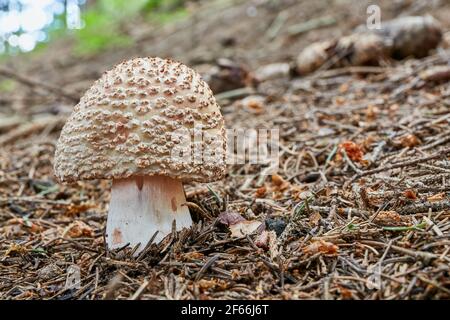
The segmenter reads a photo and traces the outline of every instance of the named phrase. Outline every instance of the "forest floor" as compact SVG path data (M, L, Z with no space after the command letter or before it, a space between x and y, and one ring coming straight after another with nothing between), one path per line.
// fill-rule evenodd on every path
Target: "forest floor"
M365 21L368 1L348 2L306 1L212 1L199 7L192 16L176 24L157 27L141 23L132 27L136 45L87 57L73 57L68 40L55 41L44 53L13 58L0 65L0 76L14 82L14 89L8 93L0 92L0 299L393 299L450 299L450 164L450 84L419 76L437 65L448 65L449 50L441 47L430 57L389 62L379 67L351 67L317 72L303 78L288 74L271 80L253 82L260 66L279 62L292 63L302 48L315 41L346 34ZM280 128L279 168L276 174L265 175L265 166L231 165L224 180L208 184L187 184L185 188L195 225L192 229L170 234L160 245L152 244L137 258L105 250L104 231L110 193L110 181L90 181L67 185L57 184L52 168L55 146L61 127L82 93L106 70L121 61L136 56L173 57L207 74L219 66L223 70L211 80L228 128ZM401 15L431 14L442 23L445 31L450 30L450 5L444 1L407 1L401 2L381 1L382 20ZM225 217L237 213L266 227L267 242L255 233L235 238L223 222ZM66 285L78 269L81 275L81 285L71 288ZM329 23L321 27L303 23L319 18Z

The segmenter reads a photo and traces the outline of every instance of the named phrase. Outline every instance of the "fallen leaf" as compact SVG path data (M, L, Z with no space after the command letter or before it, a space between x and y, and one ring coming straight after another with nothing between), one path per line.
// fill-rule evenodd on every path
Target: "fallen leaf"
M73 204L73 203L68 206L66 211L65 214L69 216L74 216L86 211L90 209L95 207L95 205L90 203L77 204Z
M200 290L203 292L209 290L214 289L225 290L228 288L228 284L226 281L219 279L209 279L211 280L206 279L202 279L197 282Z
M416 192L415 191L411 189L406 189L408 190L405 190L403 194L404 194L405 197L412 200L416 200L417 198Z
M407 134L409 135L403 136L400 140L400 144L404 147L414 147L420 144L421 144L421 142L418 137L412 134Z
M334 255L339 251L339 247L333 243L322 240L318 240L313 242L307 246L303 249L304 253L312 254L319 253Z
M357 144L351 141L345 141L339 145L339 151L337 154L341 156L340 157L344 156L342 154L342 150L344 150L347 155L352 161L361 163L365 163L367 162L363 159L364 153L361 147Z
M227 211L222 213L218 216L218 221L223 224L229 226L237 223L241 221L245 221L246 219L242 217L239 213Z
M244 220L246 221L241 221L235 224L230 225L229 228L231 232L231 236L234 237L242 237L246 235L251 234L257 230L261 225L262 223L259 221L250 221Z
M338 285L338 289L343 299L352 299L353 296L351 291L348 289L340 285Z
M64 231L63 236L63 237L67 234L68 236L72 238L76 238L85 236L88 237L92 237L94 234L93 229L85 223L81 221L75 221Z
M217 280L215 279L210 280L204 279L202 279L197 282L197 283L199 287L202 291L211 289L215 287L216 285Z
M315 211L309 217L309 221L312 226L317 226L322 218L322 217L319 212Z
M374 222L380 225L385 226L402 226L406 225L410 223L410 219L408 217L400 215L400 214L395 211L380 211L373 221Z
M182 259L185 261L190 260L196 260L201 259L205 256L202 253L195 251L191 252L185 253L182 255Z
M263 226L263 223L259 221L249 221L242 217L239 213L235 212L224 212L219 215L218 220L221 223L228 226L232 237L241 237L252 233L257 230L261 226Z
M241 100L241 103L244 108L254 113L259 114L264 112L264 97L258 96L249 96Z
M9 220L8 220L6 224L6 227L10 227L5 229L5 232L11 232L16 234L20 234L21 232L38 233L42 231L43 229L41 226L36 223L32 222L27 218L13 218Z
M255 197L258 198L262 198L266 195L267 191L267 188L265 186L261 186L263 187L258 188L255 193Z
M275 174L271 176L271 180L272 184L274 187L275 191L282 191L287 189L290 185L291 184L282 177L279 175Z

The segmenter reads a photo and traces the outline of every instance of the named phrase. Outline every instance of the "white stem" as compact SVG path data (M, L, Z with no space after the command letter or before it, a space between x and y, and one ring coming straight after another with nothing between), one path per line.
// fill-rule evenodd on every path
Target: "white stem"
M135 254L139 253L144 248L156 231L159 231L154 241L156 243L160 242L166 235L172 232L172 226L173 220L176 220L176 226L177 230L191 226L192 222L188 207L185 205L186 201L182 182L168 177L160 176L146 176L144 177L133 177L125 179L113 180L110 205L106 229L107 244L109 249L113 249L122 247L128 243L132 249L139 243L141 244Z

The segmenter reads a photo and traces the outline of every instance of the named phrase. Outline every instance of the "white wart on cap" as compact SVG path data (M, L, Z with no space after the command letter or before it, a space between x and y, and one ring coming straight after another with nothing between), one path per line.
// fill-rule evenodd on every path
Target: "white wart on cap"
M226 143L224 121L211 90L195 71L179 62L158 58L136 58L119 64L103 74L85 94L77 105L63 128L56 148L54 169L56 177L62 182L96 179L113 179L113 186L107 228L108 244L110 248L120 247L128 243L132 245L140 244L142 250L155 231L159 231L157 241L171 231L172 221L176 220L177 229L190 226L192 222L187 207L179 202L185 202L182 182L206 182L221 179L225 173ZM179 133L186 133L190 139L196 134L196 128L201 128L201 140L190 148L181 147ZM176 149L184 150L185 157L173 157ZM194 153L201 151L200 161L196 161Z

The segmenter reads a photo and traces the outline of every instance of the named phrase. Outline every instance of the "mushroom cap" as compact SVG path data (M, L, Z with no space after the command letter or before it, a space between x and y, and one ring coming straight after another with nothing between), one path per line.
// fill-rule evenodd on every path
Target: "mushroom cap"
M62 182L71 182L94 179L119 179L133 176L162 175L185 181L194 181L205 182L218 180L224 176L226 167L226 140L224 122L220 109L208 85L201 79L199 74L182 63L167 59L155 58L136 58L121 63L103 74L84 95L74 109L64 126L56 147L54 169L56 177Z

